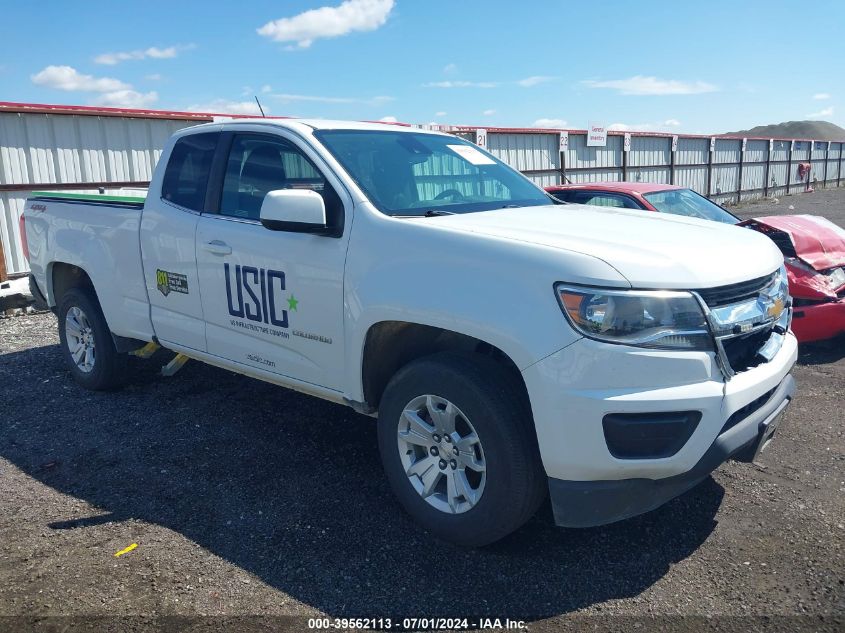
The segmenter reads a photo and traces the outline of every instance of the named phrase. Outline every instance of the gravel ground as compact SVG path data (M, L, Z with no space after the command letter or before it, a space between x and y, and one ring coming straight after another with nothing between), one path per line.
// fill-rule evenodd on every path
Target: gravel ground
M610 526L581 530L555 529L548 506L516 535L483 550L466 551L433 540L410 521L394 501L380 468L373 420L338 406L191 361L172 379L156 374L169 355L134 362L135 381L113 394L85 392L73 382L60 360L54 315L41 313L0 320L0 615L28 617L30 625L44 616L184 615L487 616L525 620L532 631L589 626L607 616L806 616L783 620L730 619L741 631L757 621L835 630L845 615L845 342L837 341L803 350L794 374L800 390L782 428L757 465L728 463L695 489L654 512ZM746 206L738 210L745 217L775 212L823 214L843 224L844 188ZM683 627L712 626L712 621L681 620ZM118 558L113 555L134 542L138 548Z
M730 209L737 215L744 219L760 216L778 215L806 214L823 216L845 228L845 187L824 189L808 194L800 194L785 196L779 199L768 199L740 205Z

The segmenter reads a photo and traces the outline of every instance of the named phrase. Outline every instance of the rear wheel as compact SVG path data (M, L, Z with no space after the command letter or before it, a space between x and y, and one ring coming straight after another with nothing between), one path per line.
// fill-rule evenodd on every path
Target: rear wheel
M482 546L500 539L518 528L534 514L545 495L545 477L540 463L530 412L514 378L500 365L483 355L448 352L414 361L400 370L386 388L379 411L379 445L387 477L401 504L412 517L438 537L466 546Z
M117 352L114 342L98 303L89 292L81 288L72 288L64 294L57 314L60 344L64 358L75 380L85 388L93 390L106 390L113 389L121 385L125 378L126 356Z

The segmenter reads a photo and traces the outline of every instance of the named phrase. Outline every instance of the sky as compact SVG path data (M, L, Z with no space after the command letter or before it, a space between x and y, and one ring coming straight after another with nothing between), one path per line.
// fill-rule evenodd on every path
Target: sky
M380 120L461 125L584 129L591 121L622 129L700 133L721 133L790 120L821 119L845 126L845 2L838 0L711 2L641 0L628 2L525 0L246 0L241 2L150 0L138 3L0 0L4 27L0 45L0 101L146 108L257 114L256 95L267 114L319 118Z

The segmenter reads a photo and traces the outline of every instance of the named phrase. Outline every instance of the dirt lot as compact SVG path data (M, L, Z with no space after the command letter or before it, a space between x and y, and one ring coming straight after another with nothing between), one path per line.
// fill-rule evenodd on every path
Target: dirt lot
M807 214L823 216L845 228L845 187L841 188L824 189L811 193L786 196L778 199L776 203L772 200L759 201L742 205L731 209L736 214L745 219L757 216L774 215Z
M728 463L697 488L648 515L601 528L578 530L555 529L548 506L516 535L481 551L466 551L432 540L406 517L392 497L380 468L373 421L340 407L193 362L171 379L156 375L167 354L135 363L138 377L131 386L113 394L89 393L76 386L61 363L54 316L40 313L0 321L0 615L37 617L55 615L168 615L489 616L525 620L533 631L593 624L580 616L805 616L787 620L729 619L740 630L778 621L786 627L837 630L845 613L845 342L802 350L795 374L800 392L781 431L758 465ZM844 188L740 208L742 216L805 212L823 214L845 225ZM18 628L23 620L0 620L0 629ZM683 626L712 626L712 621L683 621ZM113 555L134 542L138 548L118 558Z

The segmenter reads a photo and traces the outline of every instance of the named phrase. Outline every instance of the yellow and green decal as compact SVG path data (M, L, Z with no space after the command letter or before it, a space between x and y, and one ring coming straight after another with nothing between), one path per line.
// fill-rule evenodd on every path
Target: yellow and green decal
M166 297L172 292L184 294L189 294L187 278L186 275L157 269L156 276L157 289Z

